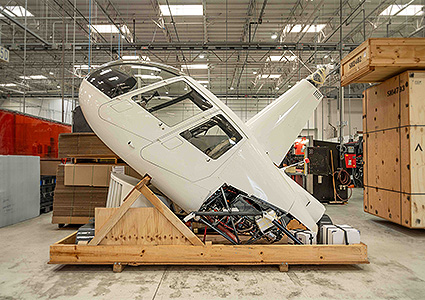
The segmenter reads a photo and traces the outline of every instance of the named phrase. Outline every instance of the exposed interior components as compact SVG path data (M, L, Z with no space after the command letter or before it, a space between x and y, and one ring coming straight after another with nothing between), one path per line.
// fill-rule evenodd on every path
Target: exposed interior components
M294 217L275 206L254 196L250 196L234 187L224 184L204 202L199 211L192 213L185 218L185 221L193 220L202 223L228 240L233 244L242 244L241 238L242 234L251 238L243 244L250 244L261 239L263 239L271 243L281 240L285 235L296 244L301 244L286 227L287 225Z

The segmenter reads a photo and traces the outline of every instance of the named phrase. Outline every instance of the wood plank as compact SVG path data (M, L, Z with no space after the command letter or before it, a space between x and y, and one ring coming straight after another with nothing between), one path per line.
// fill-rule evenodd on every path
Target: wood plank
M365 244L343 245L228 245L208 245L202 246L180 245L160 245L156 246L142 245L105 246L63 245L52 244L50 248L50 264L112 264L118 261L125 264L140 265L144 264L151 265L177 264L194 265L247 265L260 264L265 265L286 263L291 264L361 264L368 263L367 248Z
M126 197L122 205L115 212L105 223L99 231L95 236L89 243L90 246L98 245L109 232L124 215L141 194L140 190L144 187L146 187L146 184L152 179L148 176L145 176L132 190Z
M187 244L191 244L185 236L179 231L161 214L153 207L139 207L135 208L130 208L125 215L125 217L121 218L100 243L102 245L146 245ZM97 208L95 215L95 234L98 234L98 231L115 212L119 208Z
M200 246L204 245L200 239L166 206L147 186L143 186L140 191L165 218L176 228L194 245Z

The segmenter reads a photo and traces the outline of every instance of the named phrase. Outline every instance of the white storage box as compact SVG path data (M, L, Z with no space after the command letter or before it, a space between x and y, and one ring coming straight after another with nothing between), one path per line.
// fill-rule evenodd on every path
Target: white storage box
M40 158L37 156L6 156L0 155L0 227L14 224L40 215Z
M316 232L305 230L300 229L296 230L293 230L291 231L296 238L300 240L303 244L308 245L318 244L317 243L317 234Z
M323 244L360 244L360 231L348 225L324 225L321 229L321 238Z

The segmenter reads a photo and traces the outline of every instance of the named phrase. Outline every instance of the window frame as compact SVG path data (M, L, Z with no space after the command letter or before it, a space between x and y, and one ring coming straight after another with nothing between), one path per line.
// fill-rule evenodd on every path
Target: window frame
M208 97L186 78L186 76L178 76L180 77L175 77L154 83L148 86L143 87L139 89L131 91L128 93L117 97L116 99L126 100L131 102L135 104L164 126L168 128L173 129L178 128L186 124L190 120L196 120L204 118L208 115L214 114L218 109L216 104ZM192 90L196 92L207 101L212 107L208 109L190 117L172 126L168 125L140 105L135 101L132 98L137 95L148 92L179 81L185 82Z
M235 150L243 144L246 138L239 128L239 127L234 124L224 112L219 112L209 116L207 120L203 120L203 121L178 133L179 137L183 138L185 142L189 143L193 147L209 159L216 161L223 157L233 149ZM203 126L209 122L216 117L220 117L224 119L240 137L238 141L219 156L215 158L210 156L199 148L188 139L184 137L184 133L188 131L190 132L194 130ZM226 131L222 129L219 125L214 125L207 130L209 130L215 126L219 126L221 130L225 132L227 136L228 136ZM218 146L219 144L215 145Z

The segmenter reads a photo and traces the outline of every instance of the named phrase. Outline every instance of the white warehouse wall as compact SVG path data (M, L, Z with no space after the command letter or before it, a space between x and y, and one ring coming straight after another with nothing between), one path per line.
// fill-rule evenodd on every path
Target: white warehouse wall
M62 122L62 100L59 98L52 98L26 97L25 102L25 113L32 115L49 119ZM9 98L0 100L0 108L3 108L16 111L23 112L23 98ZM64 122L71 124L72 112L72 99L65 99L64 108L65 113L64 116Z

